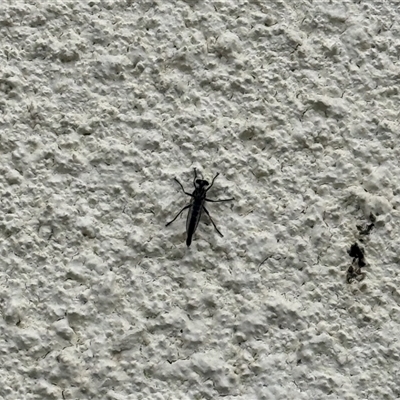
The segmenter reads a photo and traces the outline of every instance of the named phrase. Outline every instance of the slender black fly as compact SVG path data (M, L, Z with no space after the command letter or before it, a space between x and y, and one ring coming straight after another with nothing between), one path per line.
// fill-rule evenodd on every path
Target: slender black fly
M197 228L203 210L208 216L216 231L223 237L222 233L218 229L205 206L205 202L222 202L235 200L234 198L213 200L206 197L208 191L212 186L219 173L216 174L210 185L207 180L201 179L197 179L197 172L195 167L194 170L194 178L193 183L195 190L191 193L186 192L182 184L175 178L174 179L180 186L185 194L192 198L190 204L187 205L175 216L176 217L165 225L167 226L174 222L184 210L189 209L186 225L187 236L186 243L189 248L192 241L192 238Z

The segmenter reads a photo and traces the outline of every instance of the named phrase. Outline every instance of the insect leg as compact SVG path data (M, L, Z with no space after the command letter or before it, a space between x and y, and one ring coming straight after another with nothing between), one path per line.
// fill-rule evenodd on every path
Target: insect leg
M187 205L176 215L174 219L167 223L166 226L170 225L171 223L175 221L184 210L192 206L191 205L190 203L189 205Z
M193 184L196 189L196 184L197 172L196 168L194 168L194 177Z
M221 202L230 201L234 200L234 198L226 199L221 199L215 200L206 198L205 200L209 202Z
M174 179L180 186L185 194L191 196L192 198L192 194L189 193L185 191L183 186L177 178L174 178Z
M223 235L219 230L212 219L207 209L203 206L204 211L205 211L213 225L216 230L221 236L222 238L223 236Z
M212 187L215 180L219 175L219 173L217 173L214 177L210 185L206 190L206 192Z

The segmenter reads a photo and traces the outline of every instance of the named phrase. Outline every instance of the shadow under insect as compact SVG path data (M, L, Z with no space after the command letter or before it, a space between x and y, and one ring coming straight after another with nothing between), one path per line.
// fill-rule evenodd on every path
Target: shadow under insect
M213 185L215 180L220 174L216 173L210 185L207 180L197 178L197 172L195 167L194 170L194 177L193 184L195 189L192 193L186 192L182 184L175 177L174 179L180 186L183 192L187 195L191 197L191 202L180 210L180 212L169 222L165 225L168 226L180 216L182 212L188 209L188 213L186 225L187 238L186 243L188 247L191 245L192 239L200 220L203 211L207 214L216 231L223 237L222 233L218 229L205 205L205 202L225 202L234 200L234 198L216 200L207 198L207 193Z

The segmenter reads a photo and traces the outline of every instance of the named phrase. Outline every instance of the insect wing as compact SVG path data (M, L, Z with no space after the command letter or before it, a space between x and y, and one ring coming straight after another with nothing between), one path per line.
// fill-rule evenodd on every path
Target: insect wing
M197 202L193 202L188 213L186 224L186 228L187 234L188 236L192 236L195 232L198 226L200 220L201 214L201 208L195 203Z

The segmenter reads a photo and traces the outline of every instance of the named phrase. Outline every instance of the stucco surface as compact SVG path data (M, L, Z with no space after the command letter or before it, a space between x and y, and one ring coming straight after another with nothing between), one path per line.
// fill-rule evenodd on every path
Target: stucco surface
M400 12L396 1L242 1L120 1L1 1L0 12L0 400L41 399L212 399L239 400L400 399L399 156ZM194 166L207 180L220 173L210 193L210 198L236 197L234 202L206 205L224 237L220 237L205 216L189 249L185 246L185 217L180 218L168 227L164 226L189 200L172 178L177 177L191 192ZM365 279L347 284L346 272L352 261L348 251L355 242L365 249ZM356 225L368 225L375 218L370 235L362 235Z

